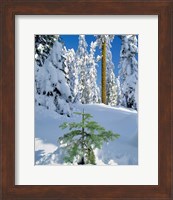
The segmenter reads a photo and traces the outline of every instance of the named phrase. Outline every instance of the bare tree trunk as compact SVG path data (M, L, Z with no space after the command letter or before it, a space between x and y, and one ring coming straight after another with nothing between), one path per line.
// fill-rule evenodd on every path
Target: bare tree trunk
M102 44L102 103L106 104L106 42L105 40Z

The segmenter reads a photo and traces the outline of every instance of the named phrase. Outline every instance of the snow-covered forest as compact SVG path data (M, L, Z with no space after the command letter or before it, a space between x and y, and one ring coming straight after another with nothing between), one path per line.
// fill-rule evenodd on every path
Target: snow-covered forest
M68 48L61 35L35 35L35 164L40 165L48 165L71 164L75 165L84 164L109 165L131 165L138 164L138 62L138 36L134 35L94 35L88 43L87 35L78 35L78 42L76 48ZM111 50L116 38L120 41L119 50L118 54ZM94 120L85 126L81 124L86 119L90 119ZM115 56L118 61L118 66L114 61ZM69 153L69 159L65 159ZM64 122L65 126L61 126Z

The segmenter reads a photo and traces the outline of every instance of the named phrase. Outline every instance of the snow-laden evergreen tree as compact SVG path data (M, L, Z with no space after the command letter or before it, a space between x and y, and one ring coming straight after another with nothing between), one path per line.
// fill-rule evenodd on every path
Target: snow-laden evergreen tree
M87 47L88 45L85 39L85 36L83 35L79 35L79 44L78 49L76 53L76 64L79 71L79 78L78 97L80 101L80 102L85 104L92 103L100 102L100 91L98 87L96 82L97 78L97 70L96 68L98 67L97 60L95 57L95 51L97 44L96 42L91 42L90 48L90 52L87 51Z
M47 58L42 67L38 67L38 65L34 66L36 67L35 80L36 78L35 84L36 82L36 96L35 94L36 105L43 106L47 108L48 109L53 110L60 114L65 114L70 117L71 111L71 105L72 97L70 89L67 78L66 77L66 67L64 61L63 52L62 54L63 45L60 41L59 37L54 44L49 57Z
M85 90L87 94L86 97L86 103L96 103L100 102L100 90L98 86L97 85L97 69L98 65L96 61L95 54L94 56L97 44L96 42L91 42L90 48L90 52L88 56L86 76L86 83Z
M136 106L137 111L138 109L138 81L135 88L135 96Z
M117 105L117 97L118 99L117 90L118 90L117 81L114 72L114 63L112 61L112 54L110 49L111 47L111 41L113 40L113 36L109 37L109 35L106 39L106 95L107 97L106 102L108 105L115 106Z
M120 54L119 73L122 91L121 98L121 104L126 107L130 108L137 109L136 101L135 96L136 85L138 80L138 63L136 59L136 55L138 52L137 41L137 37L134 35L122 35L120 37L122 41Z
M68 49L68 51L65 47L64 51L65 63L65 65L68 67L69 79L70 88L72 96L72 101L74 102L78 102L79 100L78 90L79 86L79 80L78 78L79 74L79 70L76 64L76 55L74 49Z
M95 35L96 37L97 45L98 45L101 50L102 48L102 53L101 51L102 57L101 57L102 59L102 65L101 74L102 72L101 81L101 102L105 104L106 104L106 35Z
M117 83L116 78L114 72L114 65L112 61L112 54L110 49L111 47L111 42L113 41L114 37L114 35L96 35L98 47L102 48L102 102L107 104L113 106L117 105Z
M116 79L117 91L117 105L121 105L121 89L120 78L119 75Z
M99 48L102 48L102 44L105 42L107 42L108 38L110 42L112 42L114 38L114 35L95 35L97 43L97 46L98 44Z
M88 102L86 102L88 92L87 94L86 83L86 74L87 70L88 58L87 43L85 39L85 35L79 35L79 43L78 48L76 54L76 61L77 67L79 71L79 86L78 93L80 102L84 104Z
M49 55L54 43L58 37L58 35L35 35L35 60L38 66L42 66Z

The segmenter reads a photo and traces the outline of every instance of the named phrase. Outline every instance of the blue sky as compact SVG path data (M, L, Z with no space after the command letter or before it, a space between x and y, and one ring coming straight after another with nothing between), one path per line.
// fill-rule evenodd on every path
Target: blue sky
M115 36L113 41L112 44L111 53L112 51L112 60L114 64L115 67L114 72L117 77L118 73L118 65L120 57L121 41L119 37L117 36ZM71 49L72 48L76 51L78 47L78 39L79 35L61 35L61 38L65 45L67 49ZM88 45L88 50L89 52L90 44L93 41L95 41L95 37L92 35L85 35L85 38ZM97 73L98 81L97 79L98 84L100 84L101 78L101 62L98 62L99 66L97 70L98 74ZM101 52L99 48L97 46L96 51L96 56L99 55L101 55Z

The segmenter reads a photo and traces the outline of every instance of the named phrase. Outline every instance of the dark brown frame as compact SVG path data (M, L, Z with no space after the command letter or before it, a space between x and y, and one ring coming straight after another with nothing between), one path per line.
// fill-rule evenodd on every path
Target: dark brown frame
M0 56L0 103L0 128L0 180L1 194L0 199L7 200L28 199L32 200L39 199L57 199L61 200L66 199L103 199L122 199L160 199L169 200L173 199L173 148L172 127L173 123L172 118L172 108L173 90L172 89L173 79L173 0L96 0L66 0L62 1L58 0L0 0L0 45L1 49ZM159 182L158 186L150 185L142 186L138 185L134 186L110 186L108 185L100 186L31 186L27 185L23 186L16 186L14 181L15 179L15 15L41 15L59 15L63 14L68 15L70 14L75 15L107 15L158 15L159 17L159 79L159 120L159 147L158 151L159 155Z

